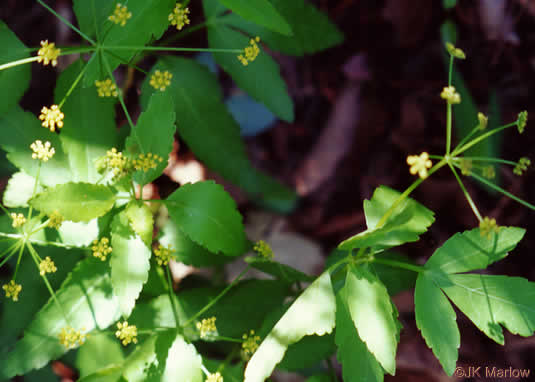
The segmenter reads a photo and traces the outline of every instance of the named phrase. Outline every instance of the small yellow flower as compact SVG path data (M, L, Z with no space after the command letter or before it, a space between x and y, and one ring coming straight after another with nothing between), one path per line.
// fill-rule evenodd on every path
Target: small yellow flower
M249 46L245 47L244 49L244 53L238 56L238 60L245 66L249 65L248 64L256 59L260 52L260 51L259 47L257 43L260 42L260 38L258 36L254 38L256 39L251 39L249 42Z
M156 258L156 262L157 261L159 265L163 265L166 266L172 258L173 257L172 255L173 251L170 246L167 248L159 244L158 248L154 250Z
M188 7L183 8L183 4L177 3L172 13L168 15L168 19L171 23L171 25L176 26L177 30L181 30L186 25L190 24L190 21L188 15L190 12Z
M269 244L262 240L259 240L254 244L253 249L259 256L265 259L272 260L274 256L273 252Z
M215 372L217 373L209 374L207 377L205 381L206 382L223 382L223 378L221 374L219 372Z
M108 79L102 81L96 80L95 83L99 97L117 97L118 93L116 85L110 78L106 78Z
M97 239L93 241L91 249L93 253L93 256L99 258L103 261L105 261L108 254L112 253L112 248L109 244L109 239L106 237L104 237L99 240Z
M51 65L55 67L57 64L57 58L60 54L61 50L59 48L55 48L55 43L48 43L48 39L40 42L42 47L38 50L37 56L38 54L37 62L41 63L42 62L45 66L51 63Z
M88 336L87 334L83 334L79 331L69 326L62 328L58 336L59 338L59 342L68 349L74 348L83 344ZM81 331L85 330L83 327Z
M11 298L14 302L18 301L18 296L21 290L22 290L22 286L20 284L16 284L14 280L11 280L9 284L4 284L2 288L5 292L6 296L6 298Z
M122 343L125 346L132 342L132 343L137 344L138 340L137 339L137 327L134 325L128 325L127 321L122 322L124 323L118 322L117 325L118 329L115 334L115 335Z
M472 161L468 159L461 158L459 163L461 171L462 174L466 176L470 175L472 167Z
M482 237L486 236L489 240L491 237L492 232L498 233L500 228L497 224L495 219L494 218L484 217L484 218L480 223L479 227L480 229L480 233Z
M446 48L449 54L456 58L461 59L465 59L466 57L465 53L459 48L457 48L452 44L448 42L446 42Z
M24 215L21 213L11 213L10 216L12 219L12 226L13 228L17 228L22 226L26 223L26 219Z
M217 329L215 324L216 318L217 317L213 317L209 318L202 319L202 321L200 322L196 322L196 328L199 330L201 339L206 339L210 337L217 336Z
M151 169L157 168L157 165L163 161L163 158L156 154L148 153L146 154L139 154L138 158L133 160L133 166L136 170L146 172Z
M410 173L414 175L418 173L419 177L423 179L427 178L427 170L432 167L432 162L429 158L428 152L422 152L419 156L415 155L408 156L406 161L409 166L410 164Z
M33 151L32 158L40 160L46 162L53 157L55 153L55 148L51 147L51 143L48 141L43 144L41 140L37 140L31 144L30 147Z
M496 175L494 166L490 165L487 166L482 169L482 174L485 178L490 179L494 179Z
M478 129L482 130L486 129L486 128L488 124L488 117L483 114L484 113L479 112L478 115L478 120L479 122Z
M519 133L522 134L526 126L528 118L528 113L527 111L523 111L518 114L517 125Z
M455 87L451 86L447 87L444 87L443 91L440 93L441 98L445 99L449 104L458 104L461 102L461 98L458 92L456 92Z
M531 163L530 159L526 157L523 157L519 159L519 161L515 167L513 171L514 173L515 174L520 176L523 175L524 170L525 172L531 164Z
M242 338L244 341L242 344L242 351L241 349L242 356L245 360L249 360L258 348L259 346L260 336L256 335L254 330L250 330L249 334L243 334Z
M160 70L156 70L152 76L151 77L150 81L150 85L157 90L164 91L171 83L172 74L168 71L160 72Z
M131 18L132 17L132 13L128 11L127 6L123 6L121 3L117 3L114 11L113 14L108 17L108 19L116 24L121 24L119 25L124 26L126 24L127 20Z
M40 114L39 119L43 121L42 126L50 129L51 132L54 132L56 126L61 129L64 125L63 123L64 115L59 108L58 105L52 105L50 109L43 107Z
M97 167L100 172L107 170L112 172L113 176L113 180L117 180L127 175L132 167L132 163L128 158L124 156L122 152L118 152L116 148L111 148L113 149L107 151L106 156L100 159L97 163Z
M56 210L50 214L48 223L48 227L56 229L59 229L64 219L62 215Z
M43 276L47 273L53 273L57 271L57 269L54 263L48 255L45 259L40 261L39 267L40 271L40 275Z

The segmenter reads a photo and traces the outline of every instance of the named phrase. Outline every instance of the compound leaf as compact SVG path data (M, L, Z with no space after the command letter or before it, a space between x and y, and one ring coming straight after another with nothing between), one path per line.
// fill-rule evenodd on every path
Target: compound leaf
M260 345L248 363L245 372L245 382L261 382L271 375L275 367L282 359L289 345L297 342L305 336L316 334L321 336L332 331L335 324L336 301L329 273L325 272L308 287L294 302Z
M28 207L28 200L31 199L36 183L36 179L22 171L21 171L12 175L12 176L9 180L3 195L3 202L6 207L14 208L19 207ZM43 188L38 184L36 189L36 193L42 192Z
M47 215L51 214L55 211L59 212L65 220L70 220L76 222L84 221L86 222L103 215L111 209L115 202L115 195L109 187L102 185L97 185L86 183L66 183L50 188L43 192L37 195L29 201L30 205Z
M187 184L181 187L168 197L165 203L169 211L169 215L176 225L180 227L191 239L214 253L221 252L226 255L235 256L242 254L246 249L247 243L241 216L237 210L234 200L224 191L223 187L212 181L206 181L193 184Z

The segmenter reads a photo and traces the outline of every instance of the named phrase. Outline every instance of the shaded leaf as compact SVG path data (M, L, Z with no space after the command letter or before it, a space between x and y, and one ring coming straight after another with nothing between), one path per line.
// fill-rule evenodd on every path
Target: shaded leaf
M152 212L147 204L143 202L137 201L133 201L129 203L125 209L125 213L128 218L129 223L132 230L138 235L139 235L148 248L152 242L154 221Z
M278 369L297 372L298 371L314 367L324 360L329 358L336 351L335 338L334 333L321 336L306 336L296 343L289 346L283 359L277 367Z
M416 278L417 274L413 271L401 268L398 268L376 262L369 263L370 269L375 273L387 289L390 296L394 296L400 292L406 290L415 288ZM379 259L385 259L398 261L410 264L414 264L414 261L408 257L392 250L389 250L382 253L374 255Z
M102 369L106 369L122 363L125 357L124 356L122 346L119 340L111 333L99 333L89 337L89 338L83 346L78 350L76 360L76 365L79 371L81 378L92 374Z
M268 0L218 0L223 4L242 17L255 23L264 26L269 29L284 35L290 36L293 34L291 28L283 17L278 12Z
M294 302L263 341L248 363L245 372L245 382L263 381L270 376L276 366L282 359L289 345L297 342L306 335L323 335L332 331L335 324L335 318L336 304L329 273L325 272L304 291Z
M169 211L169 215L176 225L180 227L192 240L205 247L212 252L221 252L226 255L236 256L245 252L247 244L241 216L237 210L234 200L224 191L223 187L211 181L206 181L193 184L187 184L181 187L168 197L165 203Z
M115 195L109 187L101 185L95 185L87 183L66 183L50 188L43 192L37 195L29 201L30 205L47 215L57 211L63 216L65 220L70 220L76 222L84 221L86 222L103 215L111 209L115 202Z
M265 273L272 275L276 277L280 280L289 283L293 283L298 281L302 281L307 282L313 281L313 277L306 274L285 264L272 260L267 260L257 257L250 256L245 258L245 261L253 267Z

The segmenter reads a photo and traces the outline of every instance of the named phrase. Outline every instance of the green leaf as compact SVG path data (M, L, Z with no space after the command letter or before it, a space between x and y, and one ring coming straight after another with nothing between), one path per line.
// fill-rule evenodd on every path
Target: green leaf
M163 235L159 238L159 242L164 246L171 246L174 251L174 255L176 260L185 264L197 267L211 267L221 265L234 260L232 257L218 255L209 251L205 248L191 240L172 220L168 220L162 228Z
M362 340L356 330L346 302L348 300L346 287L343 287L336 296L336 325L335 340L338 347L337 358L342 365L343 380L347 382L383 382L384 378L384 372L381 366Z
M47 215L57 211L63 216L65 220L70 220L75 222L86 221L86 222L103 215L111 209L115 202L115 195L109 187L101 185L96 185L85 183L65 183L49 189L37 195L29 201L30 205Z
M413 271L401 268L398 268L376 262L373 262L368 264L373 273L375 273L387 289L390 296L394 296L401 292L415 287L416 279L417 274ZM398 261L410 264L414 264L414 262L411 258L391 250L375 255L377 259L385 259Z
M314 334L321 335L332 332L335 324L335 318L336 304L329 273L325 272L308 287L294 302L263 341L248 363L245 372L245 382L261 382L271 375L275 367L282 359L289 345L297 342L305 336Z
M64 221L58 231L62 243L77 247L86 247L96 239L98 238L100 230L98 222L98 219L93 219L88 222L80 222Z
M192 240L205 247L212 252L221 252L226 255L236 256L246 252L247 244L241 216L237 210L234 200L224 191L223 187L212 181L206 181L193 184L187 184L181 187L168 197L165 203L168 209L171 218Z
M360 338L366 343L367 347L381 365L389 374L394 375L395 371L395 359L397 344L397 336L398 330L393 308L386 288L375 275L370 272L366 266L351 267L347 273L345 286L346 292L346 303Z
M52 186L70 181L72 177L68 160L63 151L60 140L58 135L41 126L39 120L32 114L24 111L17 106L12 109L0 119L0 146L8 153L7 156L10 162L31 176L36 177L39 166L39 161L32 158L32 151L29 146L38 139L44 142L49 141L55 150L55 154L52 158L42 165L39 174L40 183L47 186Z
M89 338L77 352L76 365L82 378L98 371L104 368L108 368L122 363L125 357L119 340L111 333L99 333L89 337Z
M127 63L138 53L140 48L153 39L159 39L168 28L169 24L168 17L175 4L175 0L130 0L125 4L132 15L123 26L115 24L107 19L115 10L115 3L107 0L92 0L90 4L83 0L75 0L74 10L83 32L97 39L110 54L99 50L90 61L84 80L84 86L94 86L94 81L110 77L102 60L108 60L112 72L120 63ZM131 47L134 49L123 50L117 47ZM138 49L132 47L140 47Z
M258 36L272 49L288 55L302 56L305 54L310 54L325 50L339 44L343 41L344 37L342 33L333 22L332 23L326 15L318 10L312 3L302 0L271 0L272 4L289 23L293 32L293 36L285 36L267 29L245 20L236 15L232 14L226 15L220 19L224 23L240 29L253 36Z
M447 374L451 376L455 369L458 356L458 349L460 345L460 335L456 320L456 314L454 310L446 297L425 272L419 274L416 284L415 295L415 309L416 323L426 342L440 362Z
M290 122L294 121L293 102L288 94L286 85L280 74L280 70L279 66L271 57L268 53L261 51L257 58L246 67L237 59L236 55L225 53L213 53L215 60L226 72L230 74L240 88L244 90L255 99L264 104L276 115L282 119ZM217 49L230 49L248 46L250 39L244 35L223 25L219 25L208 28L208 39L210 48Z
M3 195L3 202L5 206L10 208L23 207L28 207L28 200L32 197L36 181L36 179L22 171L14 174L9 180ZM42 185L37 185L36 193L39 193L43 191Z
M324 360L329 358L336 351L335 338L333 333L328 335L318 336L306 336L296 343L289 346L283 359L278 366L278 369L297 372L301 370L312 368L319 365Z
M427 229L434 221L433 212L411 198L406 198L395 208L393 212L381 227L376 227L383 216L398 199L401 194L396 191L384 186L381 186L375 190L371 200L364 200L364 210L368 229L342 242L338 247L339 249L348 250L373 246L381 249L400 245L407 242L413 242L418 240L420 234L424 233Z
M217 172L230 181L243 188L252 199L268 207L284 212L290 211L295 205L297 198L295 193L272 179L254 169L247 156L245 148L240 135L240 129L228 111L222 100L223 96L216 76L203 66L192 60L176 57L166 57L153 67L153 70L168 70L173 76L169 91L173 94L176 115L179 116L178 132L199 159L203 161L209 168ZM147 106L150 95L155 91L149 84L149 75L142 86L141 103Z
M112 365L101 369L93 373L82 378L78 379L78 382L117 382L121 378L122 370L122 365Z
M95 183L103 177L97 171L95 164L96 159L105 155L108 150L119 145L118 135L116 131L114 103L112 99L99 97L95 87L84 88L78 84L67 98L61 110L65 114L64 123L60 136L64 151L67 155L73 176L72 181ZM69 90L84 67L85 63L81 59L74 62L59 76L55 91L55 102L59 104Z
M454 8L457 4L457 0L443 0L443 6L445 9L449 9Z
M535 284L523 278L515 277L468 274L447 275L442 273L435 272L431 273L435 282L446 294L453 303L482 331L490 338L503 346L504 338L501 325L508 329L511 333L527 337L533 335L535 328L535 308L534 304L535 294Z
M294 283L298 281L309 282L314 280L313 277L308 275L285 264L272 260L267 260L257 257L250 256L245 258L245 261L253 267L263 272L274 276L278 278L278 279L287 283Z
M499 233L495 234L489 239L485 236L481 236L479 227L462 233L457 233L449 239L439 248L435 252L427 262L425 266L427 269L439 270L446 273L459 273L479 269L485 269L491 264L506 257L509 251L513 250L524 236L526 231L524 229L515 227L500 227Z
M291 36L293 31L284 18L282 17L268 0L218 0L224 5L242 17L265 27L269 29L287 36Z
M124 211L115 216L111 226L111 237L112 253L110 261L111 273L111 279L114 293L118 298L121 312L124 317L128 317L133 309L145 282L147 281L150 267L149 261L151 254L151 249L144 243L142 239L131 227L129 220L128 213Z
M58 336L62 328L70 325L78 330L85 328L84 332L89 332L98 327L102 329L107 327L119 318L119 306L117 298L113 296L108 268L107 264L95 259L88 259L79 263L61 287L56 293L57 298L63 309L59 309L55 301L51 299L39 312L26 330L23 338L17 342L15 349L4 358L0 360L0 378L10 378L14 376L23 374L33 369L42 367L52 359L58 358L68 350L58 341ZM65 320L63 312L68 312L68 324Z
M2 116L17 104L17 103L28 88L30 81L30 64L16 66L0 71L0 88L2 91L0 94L0 116ZM29 57L28 49L9 28L4 22L0 20L0 45L2 49L0 53L0 65Z
M127 155L134 160L140 154L146 154L150 153L160 156L163 160L157 164L156 168L150 169L146 172L139 170L134 173L134 180L141 185L148 184L160 176L167 165L169 155L173 148L174 136L176 128L174 124L175 118L174 106L170 92L163 92L157 91L151 97L147 110L140 115L136 125L132 130L130 135L126 141L126 147Z
M166 366L161 381L164 382L189 381L194 382L201 382L204 380L202 370L201 371L202 361L201 357L197 352L194 346L185 342L182 336L177 335L175 340L169 350L166 362Z
M136 234L140 236L144 243L149 247L151 246L153 233L154 223L153 215L148 205L143 202L139 201L132 201L126 206L125 213L128 218L131 228Z

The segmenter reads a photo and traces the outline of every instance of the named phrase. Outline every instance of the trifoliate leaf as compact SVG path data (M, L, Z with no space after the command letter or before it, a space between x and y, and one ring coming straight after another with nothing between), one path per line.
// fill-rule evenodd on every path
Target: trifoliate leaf
M116 216L112 223L111 241L112 249L110 262L111 272L111 279L114 293L119 299L119 303L121 312L125 318L129 316L143 287L143 285L147 280L150 267L149 261L151 254L151 249L145 244L140 236L131 228L127 212L123 211Z
M447 273L459 273L479 269L485 269L491 264L506 257L509 251L513 250L523 237L526 231L524 229L515 227L500 227L499 232L491 237L481 236L479 227L462 233L457 233L449 239L439 248L434 253L424 266L429 269L438 270Z
M289 345L297 342L305 336L314 334L323 335L332 331L335 324L335 318L336 304L329 273L325 272L304 291L302 295L297 298L260 345L248 363L245 372L245 382L261 382L270 376L276 366L282 359Z
M176 225L193 240L213 252L220 252L226 255L236 256L245 252L247 244L241 216L237 210L234 200L224 191L223 187L211 181L206 181L193 184L187 184L181 187L168 197L165 203L169 211L169 215Z
M84 221L86 222L103 215L111 209L115 202L115 195L109 187L101 185L95 185L87 183L65 183L49 189L37 195L29 201L29 204L38 210L49 215L56 211L60 213L65 220L70 220L76 222Z
M416 323L422 334L426 342L440 362L447 374L451 376L455 369L458 356L458 349L460 345L460 335L456 320L456 313L448 300L439 287L437 287L430 277L425 272L419 274L417 279L415 293L415 309Z

